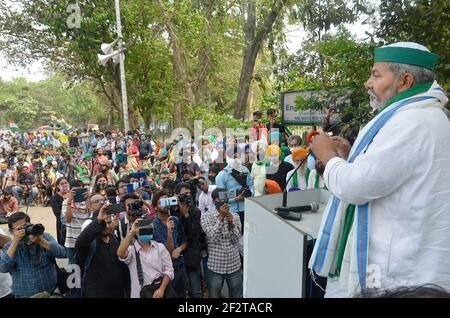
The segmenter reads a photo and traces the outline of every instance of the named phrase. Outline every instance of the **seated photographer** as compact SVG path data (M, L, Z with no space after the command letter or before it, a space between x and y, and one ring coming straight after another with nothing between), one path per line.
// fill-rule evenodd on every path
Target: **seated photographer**
M188 245L184 230L179 218L175 216L170 216L170 210L168 206L162 205L162 199L167 199L169 195L164 191L160 191L155 193L152 201L157 210L157 215L153 222L154 228L154 234L153 239L157 242L164 244L171 255L175 274L174 278L171 283L179 298L185 298L186 294L186 278L185 261L182 254L187 249Z
M17 212L10 217L8 221L9 230L13 237L12 241L6 243L3 248L0 261L0 271L4 273L10 272L13 279L13 293L16 297L21 298L30 297L37 293L44 292L53 293L57 286L57 273L54 261L54 258L66 258L66 251L63 246L59 245L49 233L44 233L45 229L41 224L30 225L30 217L26 214L22 212Z
M244 219L244 201L246 197L252 196L254 192L253 185L253 179L246 167L242 165L242 162L239 156L239 149L236 145L227 150L227 161L228 165L216 176L216 184L217 188L223 188L228 191L232 190L236 192L236 198L230 200L229 204L231 213L238 213L243 225Z
M131 282L131 298L168 298L177 297L170 282L174 277L174 271L171 258L169 253L164 245L153 240L153 227L145 228L139 226L139 222L144 220L135 220L132 225L131 229L121 243L117 251L120 260L127 264L129 269Z
M38 183L36 177L32 174L30 172L29 168L24 166L20 171L22 171L17 178L17 185L12 188L12 192L15 197L19 203L19 207L23 206L21 196L23 193L28 193L28 205L31 206L34 200L38 193L38 187L37 189Z
M231 213L229 204L227 202L226 193L226 189L220 188L216 188L212 193L212 198L216 208L213 212L202 214L201 219L201 226L206 235L208 250L208 264L207 262L208 272L207 276L208 282L209 298L219 298L223 285L226 280L229 291L230 298L242 298L243 294L243 276L241 268L241 261L239 251L239 241L241 230L241 224L240 220L235 213Z
M0 219L4 219L9 218L12 214L17 212L19 211L19 207L17 199L12 195L12 188L13 187L10 186L6 187L3 193L0 197Z
M128 278L128 270L120 260L117 255L117 251L119 247L119 242L116 236L112 234L117 227L119 222L114 215L107 215L106 210L107 202L99 211L96 217L81 233L76 241L75 247L77 255L77 262L82 270L82 297L89 298L126 298L128 287L127 276Z
M187 183L179 183L175 189L175 193L178 197L178 204L171 215L177 216L181 220L184 232L188 243L188 247L183 253L186 269L187 277L189 281L190 289L191 298L202 298L201 279L201 246L205 246L205 243L201 244L200 240L202 231L200 222L201 216L201 212L194 204L194 198L191 192L191 184Z

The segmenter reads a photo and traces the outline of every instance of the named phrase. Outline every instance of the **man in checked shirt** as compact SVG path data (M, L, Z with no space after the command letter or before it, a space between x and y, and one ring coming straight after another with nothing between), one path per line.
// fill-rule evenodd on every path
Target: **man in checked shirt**
M224 281L226 281L229 291L230 298L242 298L243 294L243 276L241 268L241 262L239 254L239 238L241 234L241 223L238 214L229 212L229 205L223 200L219 200L219 193L227 191L222 188L216 188L211 195L216 210L208 213L203 213L201 217L201 225L206 235L208 250L208 272L207 276L208 280L209 298L219 298Z

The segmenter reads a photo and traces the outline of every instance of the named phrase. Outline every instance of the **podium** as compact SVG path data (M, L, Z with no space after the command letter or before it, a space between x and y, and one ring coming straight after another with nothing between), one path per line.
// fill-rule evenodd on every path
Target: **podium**
M292 221L284 219L277 215L275 208L282 205L282 194L277 194L248 198L245 201L244 248L244 298L305 298L306 290L305 280L309 272L307 267L309 260L307 256L307 243L316 239L320 226L324 209L330 196L329 191L321 189L311 189L302 191L288 192L288 206L296 206L305 205L315 202L319 203L319 211L315 213L303 212L301 221Z

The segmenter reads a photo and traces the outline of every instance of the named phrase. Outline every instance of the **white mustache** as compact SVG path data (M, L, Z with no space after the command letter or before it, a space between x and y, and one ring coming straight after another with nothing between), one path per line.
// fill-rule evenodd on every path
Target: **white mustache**
M372 90L368 90L367 92L370 98L373 99L377 99L378 101L378 97Z

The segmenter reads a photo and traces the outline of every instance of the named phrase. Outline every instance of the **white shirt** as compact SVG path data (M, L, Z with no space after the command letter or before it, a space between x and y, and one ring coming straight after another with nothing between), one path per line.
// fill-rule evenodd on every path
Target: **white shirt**
M450 290L450 125L438 102L433 102L419 108L403 109L397 112L384 126L375 137L366 152L357 157L353 163L348 163L343 159L335 157L328 162L324 174L325 184L332 193L345 202L360 205L372 200L372 208L369 220L369 266L375 265L380 274L381 288L394 288L400 286L433 283ZM367 125L357 138L364 135Z
M211 194L214 189L213 189L211 185L210 185L208 189L208 193L201 191L199 198L199 202L198 207L202 213L207 213L213 211L215 211L215 206L212 200Z
M12 293L12 278L10 273L0 273L0 298L2 298ZM6 235L6 234L0 227L0 234L2 235Z

